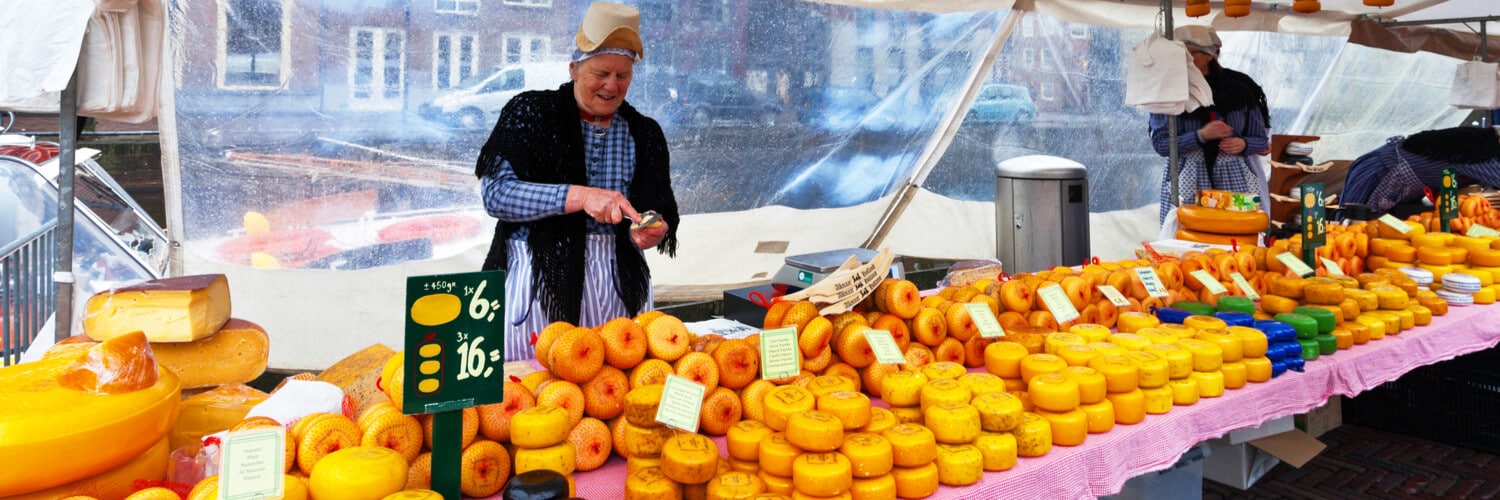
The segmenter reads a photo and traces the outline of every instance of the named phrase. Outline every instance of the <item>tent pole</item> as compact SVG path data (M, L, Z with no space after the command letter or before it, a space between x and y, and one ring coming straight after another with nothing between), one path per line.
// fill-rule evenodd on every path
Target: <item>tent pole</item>
M1168 119L1169 141L1169 154L1168 177L1170 185L1170 194L1169 203L1175 206L1179 203L1178 164L1180 156L1177 137L1178 119L1177 115L1170 115ZM1161 9L1163 20L1163 37L1168 40L1172 40L1174 28L1174 18L1171 0L1161 0Z
M73 273L74 221L74 173L78 131L77 114L77 88L78 70L76 66L66 86L60 93L59 132L60 137L58 187L58 233L56 241L55 269L53 278L56 289L55 340L59 342L70 336L72 331L74 278Z

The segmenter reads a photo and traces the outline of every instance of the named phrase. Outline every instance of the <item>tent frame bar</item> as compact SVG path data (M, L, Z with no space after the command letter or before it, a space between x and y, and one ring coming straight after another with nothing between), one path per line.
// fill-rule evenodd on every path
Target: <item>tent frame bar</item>
M1484 16L1480 17L1459 18L1441 19L1436 19L1409 21L1380 21L1381 25L1388 27L1415 26L1426 25L1463 23L1478 22L1482 23L1496 21L1500 21L1500 16Z

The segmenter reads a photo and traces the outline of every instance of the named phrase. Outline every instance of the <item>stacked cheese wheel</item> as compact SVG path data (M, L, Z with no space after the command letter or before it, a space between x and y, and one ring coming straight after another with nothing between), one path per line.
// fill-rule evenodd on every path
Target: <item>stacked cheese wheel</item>
M1224 245L1235 244L1252 247L1258 243L1259 233L1264 232L1269 224L1269 218L1264 211L1238 211L1194 205L1182 205L1177 208L1178 220L1182 227L1176 234L1177 239L1188 241Z

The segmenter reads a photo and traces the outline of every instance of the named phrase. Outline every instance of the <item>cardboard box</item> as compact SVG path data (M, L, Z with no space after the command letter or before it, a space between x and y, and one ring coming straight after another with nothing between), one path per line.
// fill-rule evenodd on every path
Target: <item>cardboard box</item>
M1227 440L1228 444L1239 444L1293 430L1295 429L1294 418L1291 414L1282 417L1267 421L1257 427L1234 430L1228 433L1223 439Z
M1342 396L1334 395L1328 399L1324 405L1305 414L1296 415L1294 420L1296 428L1315 438L1342 425Z
M1203 477L1242 490L1248 489L1278 463L1285 462L1295 468L1300 468L1325 448L1324 444L1302 432L1293 430L1238 443L1231 443L1227 437L1209 441L1210 454L1204 465Z

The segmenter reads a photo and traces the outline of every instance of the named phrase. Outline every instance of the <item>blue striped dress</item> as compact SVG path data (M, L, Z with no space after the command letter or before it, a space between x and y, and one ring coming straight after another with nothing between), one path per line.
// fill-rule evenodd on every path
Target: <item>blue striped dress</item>
M1213 189L1257 194L1263 190L1257 186L1265 182L1251 162L1250 156L1266 149L1269 143L1268 132L1263 118L1259 111L1247 108L1240 110L1221 113L1219 117L1234 130L1234 137L1245 139L1246 147L1242 154L1232 155L1220 152L1215 163L1212 179L1209 178L1197 132L1207 123L1193 113L1178 115L1177 138L1179 154L1178 176L1179 194L1177 203L1170 199L1170 168L1163 168L1161 176L1159 222L1164 221L1169 211L1182 204L1196 204L1198 190ZM1169 156L1171 141L1168 128L1169 115L1151 114L1149 123L1153 148L1160 155Z
M1398 203L1418 198L1424 195L1423 187L1437 188L1441 183L1441 168L1452 166L1460 177L1460 186L1476 182L1490 186L1500 186L1500 157L1474 163L1456 163L1428 158L1411 152L1402 147L1406 136L1397 136L1388 139L1386 144L1359 157L1349 167L1339 199L1340 204L1358 203L1370 206L1375 214L1387 212Z

